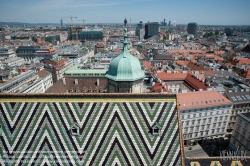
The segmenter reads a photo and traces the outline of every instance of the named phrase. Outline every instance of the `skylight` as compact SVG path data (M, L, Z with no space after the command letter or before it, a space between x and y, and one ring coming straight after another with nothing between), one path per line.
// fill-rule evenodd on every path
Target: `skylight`
M238 100L233 96L230 98L234 101Z
M238 100L242 100L240 96L236 96Z

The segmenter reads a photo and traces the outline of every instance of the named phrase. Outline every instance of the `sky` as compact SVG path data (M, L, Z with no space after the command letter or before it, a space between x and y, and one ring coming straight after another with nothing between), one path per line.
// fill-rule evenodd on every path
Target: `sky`
M130 24L130 18L132 23L138 23L139 21L148 22L161 22L166 18L166 22L171 21L171 22L176 21L177 24L187 24L190 22L196 22L200 25L250 25L250 0L238 0L240 1L232 0L1 0L0 7L0 22L14 22L37 23L60 23L61 17L68 17L73 16L78 18L73 18L73 23L82 24L80 20L85 19L85 23L123 23L125 16ZM63 23L70 23L70 18L63 18Z

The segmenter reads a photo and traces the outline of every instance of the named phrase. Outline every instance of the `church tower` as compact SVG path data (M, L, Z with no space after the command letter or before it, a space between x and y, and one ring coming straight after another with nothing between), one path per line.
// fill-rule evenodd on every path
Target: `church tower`
M127 29L126 27L127 21L125 18L124 23L125 24L124 31L124 38L123 49L119 56L115 57L111 62L109 66L109 70L107 71L105 76L108 80L108 85L107 85L109 94L110 93L143 93L143 80L145 76L145 75L144 71L143 71L139 60L130 53L128 49Z

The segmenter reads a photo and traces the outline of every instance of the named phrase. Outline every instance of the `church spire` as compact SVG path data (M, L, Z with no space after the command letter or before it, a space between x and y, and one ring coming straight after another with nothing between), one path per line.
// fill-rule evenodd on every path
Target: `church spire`
M128 42L127 37L127 28L126 27L127 21L125 17L124 24L124 36L123 49L123 53L124 51L123 56L125 59L127 57L127 53L128 49L127 46Z

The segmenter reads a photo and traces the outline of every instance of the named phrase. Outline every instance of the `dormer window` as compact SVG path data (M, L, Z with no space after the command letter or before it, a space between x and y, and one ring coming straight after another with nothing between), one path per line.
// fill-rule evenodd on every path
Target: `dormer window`
M79 125L75 122L72 126L70 130L72 136L73 135L79 135Z
M155 135L160 135L161 133L161 129L160 125L156 122L155 122L152 127L152 134Z

